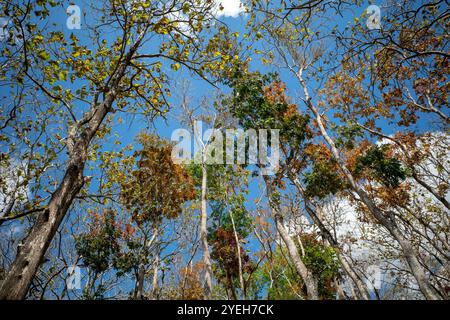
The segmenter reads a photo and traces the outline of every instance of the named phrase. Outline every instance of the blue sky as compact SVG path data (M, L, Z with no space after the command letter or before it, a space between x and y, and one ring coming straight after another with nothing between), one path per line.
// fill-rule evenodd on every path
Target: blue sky
M143 130L152 130L162 137L170 139L173 130L182 127L174 115L180 113L179 102L176 92L179 79L187 78L191 83L190 93L194 99L200 99L205 96L210 96L215 89L204 81L192 76L187 70L180 70L171 78L171 89L173 93L170 99L171 109L166 120L159 118L149 127L145 119L139 116L123 115L116 114L112 130L113 136L102 144L102 150L118 150L123 146L135 143L135 136ZM95 16L96 12L88 10L90 1L72 1L80 6L83 14L81 30L69 30L66 26L67 13L64 7L55 7L46 22L49 28L63 31L67 36L73 33L82 39L87 36L83 25ZM239 10L239 0L228 0L223 2L225 15L221 15L219 19L228 25L232 32L238 31L241 36L245 33L245 26L248 16L244 15L236 15ZM329 17L339 28L343 28L348 24L355 24L355 17L360 17L370 3L364 2L360 5L354 7L353 12L348 11L343 17L335 16ZM298 96L299 87L296 79L286 71L280 75L282 80L286 82L289 93L292 97ZM249 209L254 209L254 201L260 194L257 179L252 179L250 186L250 193L248 199ZM251 70L258 70L263 73L275 69L271 66L264 65L254 56L251 65ZM399 129L386 123L380 123L384 131L389 134ZM422 121L418 128L419 131L426 131L434 129ZM312 80L309 84L311 90L317 89L320 84ZM258 247L256 240L249 243L249 248L254 249ZM327 43L327 50L333 50L333 44ZM114 144L117 135L121 143L120 145ZM123 117L124 123L118 123L117 117ZM80 116L82 107L75 113ZM253 48L261 47L261 42ZM226 88L222 88L226 93L230 90ZM112 39L113 35L104 35ZM98 186L94 183L92 187L94 189ZM6 93L0 91L0 96ZM72 86L79 86L78 82ZM377 4L377 0L372 3ZM90 174L88 169L86 174Z

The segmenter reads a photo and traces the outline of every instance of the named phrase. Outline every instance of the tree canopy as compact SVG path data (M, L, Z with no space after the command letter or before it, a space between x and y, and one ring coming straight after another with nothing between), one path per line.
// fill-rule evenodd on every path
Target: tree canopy
M328 300L337 299L411 299L448 300L450 289L449 83L448 2L439 1L382 1L139 0L62 1L58 0L6 0L0 14L0 299L123 299L146 300L175 299L203 300L292 299Z

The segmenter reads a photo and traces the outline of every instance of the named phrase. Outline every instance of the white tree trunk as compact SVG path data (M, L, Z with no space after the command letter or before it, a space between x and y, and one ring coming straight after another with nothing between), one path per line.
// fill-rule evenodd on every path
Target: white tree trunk
M205 273L206 291L206 295L207 299L211 299L212 289L212 267L209 248L207 237L207 201L206 197L207 189L207 173L206 166L203 162L202 167L202 175L201 198L201 214L200 233L200 237L202 242L203 248L203 257L205 265Z
M271 199L272 197L272 187L267 179L265 179L266 187L270 205L275 222L277 230L280 236L287 248L290 257L298 274L303 280L305 284L307 292L308 299L313 300L319 300L317 282L313 275L307 268L303 262L299 254L296 246L294 242L286 229L283 222L283 218L281 214L277 204L273 203Z

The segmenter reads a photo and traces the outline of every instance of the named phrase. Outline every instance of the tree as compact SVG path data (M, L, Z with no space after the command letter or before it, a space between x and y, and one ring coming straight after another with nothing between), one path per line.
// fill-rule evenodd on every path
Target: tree
M450 290L450 259L448 95L448 10L443 1L404 1L381 4L379 17L376 4L328 0L300 1L237 1L247 13L239 19L220 19L231 10L220 11L231 2L191 0L104 0L81 6L81 29L72 29L64 22L67 2L59 0L6 1L0 14L0 299L311 299L448 299ZM162 137L178 126L186 128L172 132L173 145ZM190 156L194 139L193 160L179 161L179 155ZM79 275L82 288L73 286Z
M273 47L276 51L282 64L289 69L298 82L299 87L303 93L302 99L307 109L311 114L316 123L318 131L326 143L332 156L336 162L343 177L358 198L368 209L378 222L385 226L400 245L411 270L415 277L423 294L430 299L437 299L441 296L432 286L427 278L425 270L420 264L417 251L409 240L403 236L403 232L395 220L394 212L387 212L380 209L365 190L358 183L346 164L345 159L337 144L335 137L331 134L329 121L320 108L326 105L319 99L314 99L305 79L317 78L323 69L323 65L330 64L332 60L328 60L322 47L317 42L320 33L310 34L307 30L308 22L300 32L295 29L295 24L283 20L271 19L275 15L268 13L267 25L262 24L268 35L273 38ZM298 53L297 47L311 48L303 53ZM357 94L352 102L359 107L361 103L356 99L361 95ZM317 72L310 72L305 75L313 66L317 66ZM272 20L279 24L279 28L274 29ZM364 74L358 74L364 80ZM348 103L343 107L348 108ZM347 66L343 63L343 67Z
M24 298L32 280L55 233L80 190L87 187L90 178L83 175L92 142L97 139L108 116L116 110L131 112L141 110L146 117L153 118L164 113L168 91L164 88L167 78L161 68L167 61L175 71L182 66L202 76L223 59L200 54L208 44L199 35L204 31L204 27L212 17L210 13L211 3L190 6L188 0L181 4L172 3L163 5L146 1L139 5L133 5L130 11L123 0L99 2L101 16L98 21L91 22L93 38L88 38L89 47L73 33L67 39L63 33L51 29L37 29L37 24L49 15L56 2L44 1L9 6L16 29L20 30L23 41L19 51L5 50L7 68L2 69L2 78L15 78L14 88L33 87L46 102L47 109L37 115L36 120L47 114L53 115L61 108L63 115L60 120L67 129L65 139L58 134L51 137L61 142L67 153L61 179L56 190L50 191L47 203L41 208L34 208L33 212L40 211L35 224L23 244L0 289L0 299L15 299ZM186 22L189 33L177 20L170 20L170 15L182 12L188 17ZM161 36L161 41L151 51L145 45L149 38ZM21 94L10 113L17 116L20 102L26 97ZM14 121L6 124L13 127L25 122L17 117ZM74 89L63 90L63 83L72 83ZM113 39L101 35L107 34L112 31Z
M288 142L299 143L306 138L307 133L303 130L309 118L304 118L297 114L292 114L292 105L288 104L282 97L283 87L277 80L275 75L261 76L257 73L251 74L243 74L238 70L229 81L234 90L231 101L226 102L229 106L233 115L238 119L240 123L246 130L250 128L255 129L267 128L280 129L280 136ZM276 191L276 187L282 185L280 182L280 176L274 179L264 175L265 185L270 206L273 212L273 217L279 233L282 239L288 248L289 254L299 274L306 284L309 299L318 299L316 281L311 273L306 267L299 255L294 242L288 232L284 224L280 206L280 193ZM270 85L273 80L272 86Z
M117 162L108 163L108 175L107 188L112 189L117 185L120 190L120 196L118 200L124 210L122 214L125 218L118 220L112 211L106 211L101 219L95 216L94 228L78 237L76 246L78 252L84 261L95 273L93 278L95 282L96 275L105 271L112 267L117 270L117 274L121 276L133 270L135 277L135 287L132 297L136 299L143 299L149 296L144 291L144 282L151 266L155 275L158 269L158 261L162 251L161 240L164 234L164 220L176 219L185 203L193 199L195 194L192 180L185 169L181 166L173 163L171 159L172 148L169 143L155 136L142 133L138 138L138 142L142 145L142 149L135 152L132 156L121 159ZM155 298L157 288L153 288L152 298ZM134 158L138 158L136 164Z
M296 243L298 250L303 252L303 259L308 269L312 271L318 280L318 290L320 299L334 299L336 292L334 285L334 281L336 277L340 277L339 270L339 263L335 253L332 248L323 245L315 239L313 235L306 235L299 235L301 245L297 240ZM278 247L272 258L266 262L258 272L258 277L262 277L262 285L268 285L267 298L276 300L281 299L303 299L307 294L302 278L298 274L290 265L283 252L283 248Z
M210 205L212 209L211 218L211 225L208 231L210 240L209 241L212 245L211 257L216 262L215 269L216 278L222 283L224 283L229 298L238 299L236 287L240 288L240 296L246 298L248 291L249 282L254 271L254 264L244 248L243 244L251 231L251 217L245 205L245 199L248 175L247 171L240 168L236 165L224 165L219 167L215 167L210 176Z
M174 164L171 158L172 148L170 144L154 136L143 134L137 139L144 147L134 155L139 158L136 170L126 172L124 179L120 178L121 169L110 172L110 179L120 184L121 194L121 201L130 214L136 230L141 234L141 239L134 239L134 248L135 260L138 264L136 279L137 286L133 297L140 299L144 298L144 281L150 254L155 257L153 262L154 268L153 273L157 274L159 254L157 246L159 237L163 234L162 223L164 219L175 219L181 211L184 204L189 201L194 199L195 193L193 181L186 170L180 165Z

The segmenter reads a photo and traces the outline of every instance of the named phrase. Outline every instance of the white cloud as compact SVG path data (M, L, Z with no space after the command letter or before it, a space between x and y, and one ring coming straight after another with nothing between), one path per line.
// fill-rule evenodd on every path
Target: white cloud
M229 17L236 18L241 14L245 14L245 8L240 0L214 0L212 6L207 6L211 9L210 13L217 18L224 17ZM172 21L178 21L176 28L178 32L185 36L192 36L194 32L189 22L189 17L181 11L177 10L169 13L166 16ZM164 10L168 10L165 3L163 5ZM168 2L168 6L171 6L171 2ZM142 0L132 0L138 2Z
M231 17L235 18L239 16L241 14L245 12L245 8L240 0L215 0L217 10L215 14L217 18L218 17Z

